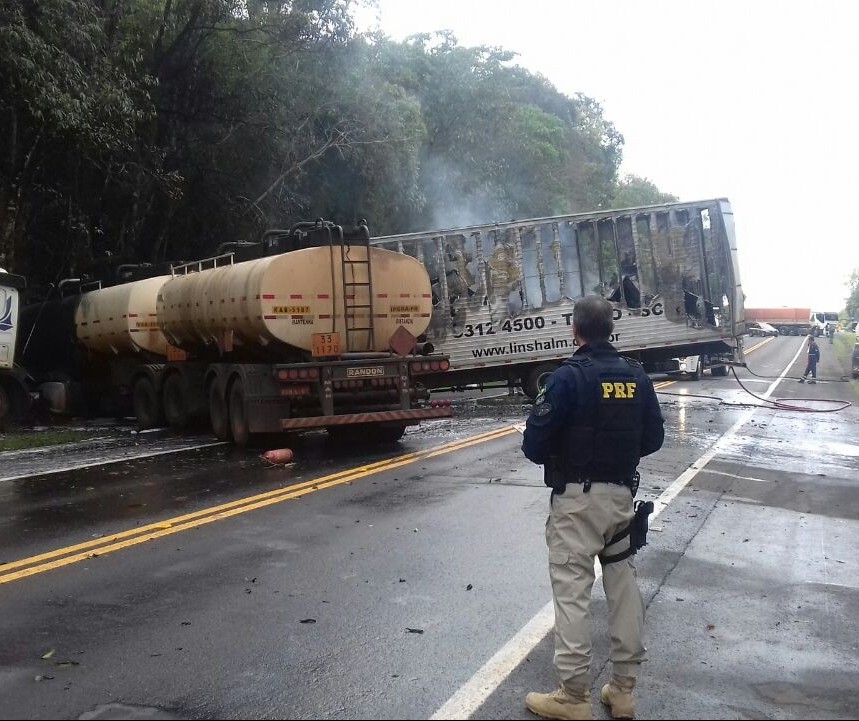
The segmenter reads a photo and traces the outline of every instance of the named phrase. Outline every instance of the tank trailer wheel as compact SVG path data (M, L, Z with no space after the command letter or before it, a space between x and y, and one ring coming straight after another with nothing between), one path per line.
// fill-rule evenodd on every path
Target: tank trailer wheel
M394 443L400 440L405 433L406 425L402 424L403 425L397 425L381 427L375 430L372 435L373 439L381 443Z
M209 387L208 396L209 416L212 429L214 434L220 442L229 442L231 439L231 431L230 427L227 403L221 392L216 382L212 382Z
M133 404L138 430L146 430L160 426L162 421L161 408L157 392L150 378L146 377L140 377L135 382L133 389Z
M4 428L6 423L10 419L12 408L11 398L7 389L2 382L0 385L0 429Z
M183 379L178 373L174 373L165 380L163 391L163 406L167 423L173 430L183 430L188 426L189 422Z
M243 448L247 446L250 438L249 425L245 405L245 396L242 380L237 378L233 383L230 390L229 399L229 424L232 434L233 439L236 445Z

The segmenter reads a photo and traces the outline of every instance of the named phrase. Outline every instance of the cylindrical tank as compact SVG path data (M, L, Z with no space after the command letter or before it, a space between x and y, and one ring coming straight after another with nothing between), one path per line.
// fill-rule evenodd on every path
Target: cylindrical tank
M256 354L263 349L276 352L283 344L305 351L312 351L312 336L316 333L340 333L342 351L383 351L389 349L389 339L401 325L417 337L427 329L432 309L430 281L425 268L420 262L408 256L378 248L369 248L372 279L372 300L367 285L367 246L350 246L343 247L335 245L300 249L287 253L204 270L194 263L163 285L158 296L158 321L169 342L192 353L216 346L227 346L240 353ZM372 345L367 331L347 330L344 315L348 316L348 329L370 327L370 313L374 330Z
M159 290L172 276L164 275L87 292L81 295L75 314L75 330L77 339L92 352L116 355L146 353L162 357L167 356L167 340L158 326L156 302Z

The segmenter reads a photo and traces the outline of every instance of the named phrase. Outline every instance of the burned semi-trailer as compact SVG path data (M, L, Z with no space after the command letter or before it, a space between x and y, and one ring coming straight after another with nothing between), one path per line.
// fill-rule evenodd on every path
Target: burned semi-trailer
M328 222L299 223L290 230L267 231L261 243L231 244L229 251L206 260L172 266L170 273L58 299L59 308L66 304L63 369L51 368L49 342L59 334L33 333L41 338L28 353L44 379L43 388L55 407L96 406L108 394L118 404L128 399L142 429L165 423L180 430L196 418L208 417L216 437L245 445L253 434L326 427L331 434L374 440L397 440L408 425L451 415L450 403L431 400L420 376L446 372L449 360L418 340L428 326L432 308L430 281L423 265L411 258L370 246L368 229L363 225L350 232Z
M621 353L641 361L649 371L668 372L679 369L678 358L695 356L690 368L696 378L706 369L716 376L727 375L728 364L742 362L742 338L746 331L732 208L727 198L717 198L480 225L375 238L372 244L417 258L427 267L433 285L434 307L428 338L436 349L450 356L451 372L426 379L432 388L498 382L520 385L528 396L535 398L544 380L575 350L571 327L575 301L592 293L604 296L613 306L615 327L611 340Z

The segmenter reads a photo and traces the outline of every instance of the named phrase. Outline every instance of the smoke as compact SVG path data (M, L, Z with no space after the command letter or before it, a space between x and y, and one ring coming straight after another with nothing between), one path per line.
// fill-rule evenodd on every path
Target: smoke
M506 197L488 183L484 183L473 180L454 164L439 156L434 156L424 160L421 169L422 182L426 200L422 218L426 228L439 229L446 229L498 222L506 222L511 220L512 210Z

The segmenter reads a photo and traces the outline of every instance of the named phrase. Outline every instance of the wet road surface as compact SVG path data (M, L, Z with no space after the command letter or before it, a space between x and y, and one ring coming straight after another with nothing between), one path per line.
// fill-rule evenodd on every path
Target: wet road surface
M416 428L394 447L366 450L334 448L321 433L294 446L297 464L271 468L254 454L220 446L0 483L0 604L0 718L142 718L153 709L164 718L426 718L464 709L475 718L532 718L522 703L526 691L552 689L551 637L542 632L540 613L551 599L542 534L548 500L539 469L523 459L513 424L523 422L529 408L522 398L495 391L457 400L457 418ZM857 415L855 406L834 415L757 408L732 378L706 377L700 382L660 380L667 431L666 448L643 461L640 497L655 498L687 479L653 523L650 544L637 559L640 581L648 606L649 661L641 677L639 718L853 718L856 702L859 564L853 551L859 538ZM747 387L762 396L794 356L793 375L804 369L799 338L777 338L758 346L747 359L756 376L737 370ZM826 407L821 398L851 398L848 384L834 382L805 387L785 378L771 397L812 397L809 407ZM595 688L604 682L607 642L601 585L595 584ZM479 669L501 653L510 669L485 684ZM842 374L825 349L820 375L836 379ZM534 642L517 642L528 624L538 630ZM151 525L153 540L124 546Z

